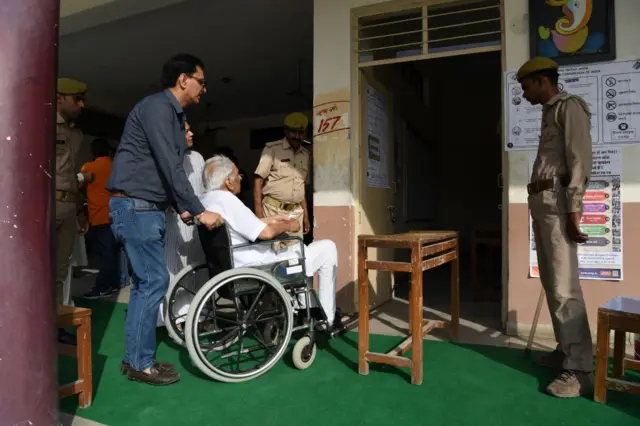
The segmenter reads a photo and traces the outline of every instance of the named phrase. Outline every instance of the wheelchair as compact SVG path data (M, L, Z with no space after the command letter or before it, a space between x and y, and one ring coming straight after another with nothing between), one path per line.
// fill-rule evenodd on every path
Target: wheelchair
M201 372L214 380L230 383L237 383L255 379L270 370L282 357L289 346L293 334L300 331L303 335L294 345L292 353L293 365L299 369L306 369L314 362L316 355L316 329L327 331L331 339L346 328L347 323L331 330L313 285L313 279L306 276L305 266L304 245L299 237L280 237L273 240L255 242L231 247L227 225L211 230L199 225L198 233L207 263L184 268L171 282L165 301L165 324L169 334L175 342L186 347L192 361ZM233 251L259 247L267 248L275 243L294 243L300 255L270 264L236 269L233 264ZM190 296L188 313L175 311L176 300Z

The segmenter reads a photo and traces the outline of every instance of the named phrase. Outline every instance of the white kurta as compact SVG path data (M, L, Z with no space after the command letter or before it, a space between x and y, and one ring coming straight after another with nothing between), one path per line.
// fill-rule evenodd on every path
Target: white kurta
M200 244L196 227L184 224L177 213L173 208L169 208L166 215L165 252L165 259L171 280L187 266L205 263L205 257ZM199 153L190 150L185 154L183 166L189 181L196 195L200 196L204 191L202 177L205 161ZM181 321L185 321L192 295L183 290L177 296L173 309L175 316L184 316ZM157 326L164 326L163 304L161 302ZM195 287L194 283L186 282L191 278L184 279L181 285L187 285L191 288Z

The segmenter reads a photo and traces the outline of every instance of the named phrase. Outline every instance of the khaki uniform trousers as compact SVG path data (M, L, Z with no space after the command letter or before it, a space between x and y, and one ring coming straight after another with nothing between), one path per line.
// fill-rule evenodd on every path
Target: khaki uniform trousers
M294 233L288 233L288 235L298 237L302 239L304 238L303 225L303 214L302 207L298 204L298 209L292 209L288 210L281 208L285 204L278 201L268 196L264 196L262 203L263 213L264 217L271 217L279 215L288 215L294 212L299 213L298 221L300 225L299 231ZM280 207L276 206L279 202ZM293 204L289 204L286 206L290 206Z
M55 213L56 213L55 229L56 233L56 262L55 277L57 304L63 304L63 286L69 271L70 260L73 250L77 227L76 210L76 206L75 202L70 202L56 201Z
M540 215L532 215L533 221L533 229L541 281L545 291L548 307L551 315L555 337L558 344L558 348L565 356L563 364L563 369L591 372L593 368L593 358L591 334L584 300L579 278L579 271L577 251L577 245L569 240L566 230L568 214L559 214L547 213Z

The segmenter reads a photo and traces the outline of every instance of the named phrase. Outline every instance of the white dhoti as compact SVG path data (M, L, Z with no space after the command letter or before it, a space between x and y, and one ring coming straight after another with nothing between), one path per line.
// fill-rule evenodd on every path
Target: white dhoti
M305 272L308 277L313 277L316 272L318 275L318 295L320 303L327 317L329 324L333 323L336 311L335 302L338 260L337 249L334 242L330 240L318 240L305 247ZM280 249L275 257L262 255L263 259L260 259L260 254L256 253L255 263L251 262L253 266L268 264L279 261L300 258L299 244ZM301 295L298 299L299 308L305 308L305 299ZM248 264L244 266L252 266Z

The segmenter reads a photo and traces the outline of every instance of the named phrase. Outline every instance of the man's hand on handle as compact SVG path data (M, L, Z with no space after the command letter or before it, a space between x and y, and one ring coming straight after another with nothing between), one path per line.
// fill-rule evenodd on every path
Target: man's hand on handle
M567 222L567 231L569 239L577 244L581 244L585 243L588 239L588 235L582 232L580 228L580 224L581 216L579 212L569 213L569 219Z
M221 226L224 222L223 218L217 213L209 211L205 211L196 217L199 223L203 225L210 230ZM188 225L194 225L194 219L192 215L188 212L184 212L179 216L183 222Z
M192 215L188 212L182 212L184 213L180 214L180 217L183 222L184 223L188 225L193 225L194 223Z
M220 226L224 223L222 216L217 213L209 211L206 211L197 216L197 220L208 229L211 230Z

